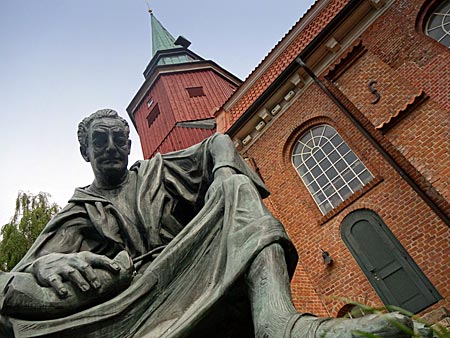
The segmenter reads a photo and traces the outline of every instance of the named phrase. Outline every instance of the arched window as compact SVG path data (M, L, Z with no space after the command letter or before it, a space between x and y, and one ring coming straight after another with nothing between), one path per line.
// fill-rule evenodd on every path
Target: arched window
M337 206L371 180L373 176L337 132L333 127L324 124L313 127L300 137L294 149L292 156L292 162L323 214L325 214Z
M429 18L426 26L425 33L432 38L444 45L450 48L450 1L442 1L442 3L437 6L431 14Z

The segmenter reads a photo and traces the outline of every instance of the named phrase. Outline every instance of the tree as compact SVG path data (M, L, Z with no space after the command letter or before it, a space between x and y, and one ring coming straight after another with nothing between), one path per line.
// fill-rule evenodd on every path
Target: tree
M0 270L5 271L10 271L16 265L29 249L50 219L58 212L60 208L57 204L49 202L50 194L42 192L36 195L23 192L19 192L16 201L15 213L10 222L4 225L1 230L0 253Z

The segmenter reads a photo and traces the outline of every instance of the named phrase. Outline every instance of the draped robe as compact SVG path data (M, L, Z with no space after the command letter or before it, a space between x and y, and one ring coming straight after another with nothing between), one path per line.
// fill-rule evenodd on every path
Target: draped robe
M92 187L78 188L66 207L48 224L31 249L15 268L15 272L26 271L34 260L49 253L71 253L86 251L113 257L122 250L126 250L133 259L157 247L165 247L157 257L141 266L129 287L112 298L61 318L37 320L9 317L16 337L206 337L253 337L253 330L244 277L252 261L263 248L273 243L280 243L284 249L289 272L293 273L297 260L297 255L282 226L268 211L260 199L269 194L262 181L236 152L228 136L216 134L203 142L187 149L163 155L159 154L150 160L139 161L130 168L127 181L113 191L101 191ZM237 173L210 190L214 172L221 167L232 167Z

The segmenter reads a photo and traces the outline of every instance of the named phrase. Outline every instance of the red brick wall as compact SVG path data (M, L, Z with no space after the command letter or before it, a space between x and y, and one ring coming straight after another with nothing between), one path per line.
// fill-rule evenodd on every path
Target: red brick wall
M370 209L378 214L443 297L438 303L425 311L442 306L450 308L450 229L417 194L374 147L314 83L302 93L283 114L275 118L255 142L243 154L253 158L272 194L267 203L276 216L283 222L299 253L300 263L291 285L298 310L324 315L336 315L349 299L372 305L382 305L380 300L341 238L340 229L343 218L356 209ZM448 212L450 164L450 50L423 34L423 22L426 17L426 8L433 2L420 0L398 0L358 38L366 51L356 55L354 60L344 60L347 53L321 75L325 75L343 63L347 63L344 72L331 79L343 95L353 104L352 109L364 119L365 126L380 139L400 165L405 167L415 180L428 182L437 191L443 210ZM291 163L291 153L297 139L310 127L320 123L327 123L333 126L363 162L376 177L367 187L327 215L322 215ZM275 72L272 66L229 111L230 121L224 121L224 125L233 121L256 99L261 91L261 80L266 86L287 66L280 61ZM303 47L294 41L311 41L311 31L306 29L294 40L290 49L300 52ZM370 80L377 80L375 87L381 95L380 102L372 104L374 97L367 87ZM332 266L324 266L320 248L328 251L335 260ZM324 14L331 12L329 6Z
M340 237L340 225L344 217L354 210L365 208L375 211L383 220L445 299L439 303L449 305L450 289L449 247L450 239L450 231L383 158L317 87L312 86L281 116L271 125L257 142L248 149L246 155L254 158L271 192L270 203L276 214L285 225L298 250L301 264L300 271L293 279L292 288L297 307L303 311L334 315L347 303L344 299L351 299L373 305L382 305L376 294ZM319 123L328 123L334 127L365 164L380 181L333 217L324 223L319 222L324 218L291 164L290 155L296 139L310 126ZM323 265L320 248L329 252L335 261L331 268ZM326 312L321 308L322 304L308 300L310 290L316 290L320 296L320 300L326 307ZM312 285L308 287L306 296L303 292L305 280L311 281ZM307 272L307 279L302 273Z
M346 69L345 73L334 80L335 84L370 121L376 127L386 122L399 110L400 110L416 96L420 94L420 89L411 84L407 79L403 78L393 69L370 51L366 51L363 55L356 59L349 68ZM377 103L373 104L376 97L368 88L368 84L372 81L377 81L373 86L381 96Z
M449 176L450 158L450 62L449 64L450 53L448 49L420 32L416 27L423 16L420 11L424 1L399 1L397 5L393 5L389 11L375 22L363 35L362 40L368 51L354 62L335 82L339 88L372 123L376 127L388 122L393 116L404 114L404 118L391 129L386 132L386 136L395 146L434 187L445 199L450 200L450 180ZM402 112L413 100L423 92L430 97L414 111ZM371 80L377 80L376 88L382 97L378 103L372 104L374 96L366 87Z
M449 49L424 34L423 28L427 14L425 10L431 4L440 1L408 0L399 0L363 34L364 44L376 55L387 64L397 71L399 75L417 87L422 88L437 102L446 110L450 112L450 84L448 80L450 75Z
M430 99L413 112L409 114L400 122L387 132L387 136L394 146L402 152L409 161L436 189L447 201L450 201L450 122L449 120L450 112L443 109Z

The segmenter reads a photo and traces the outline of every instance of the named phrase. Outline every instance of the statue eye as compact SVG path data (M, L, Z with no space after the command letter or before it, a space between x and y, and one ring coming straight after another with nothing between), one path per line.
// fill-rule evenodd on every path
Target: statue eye
M126 145L127 141L128 140L124 137L122 136L118 136L120 137L116 137L115 140L116 145L122 147Z
M93 139L93 145L97 147L101 147L105 145L106 145L107 141L107 135L102 133L95 133Z

